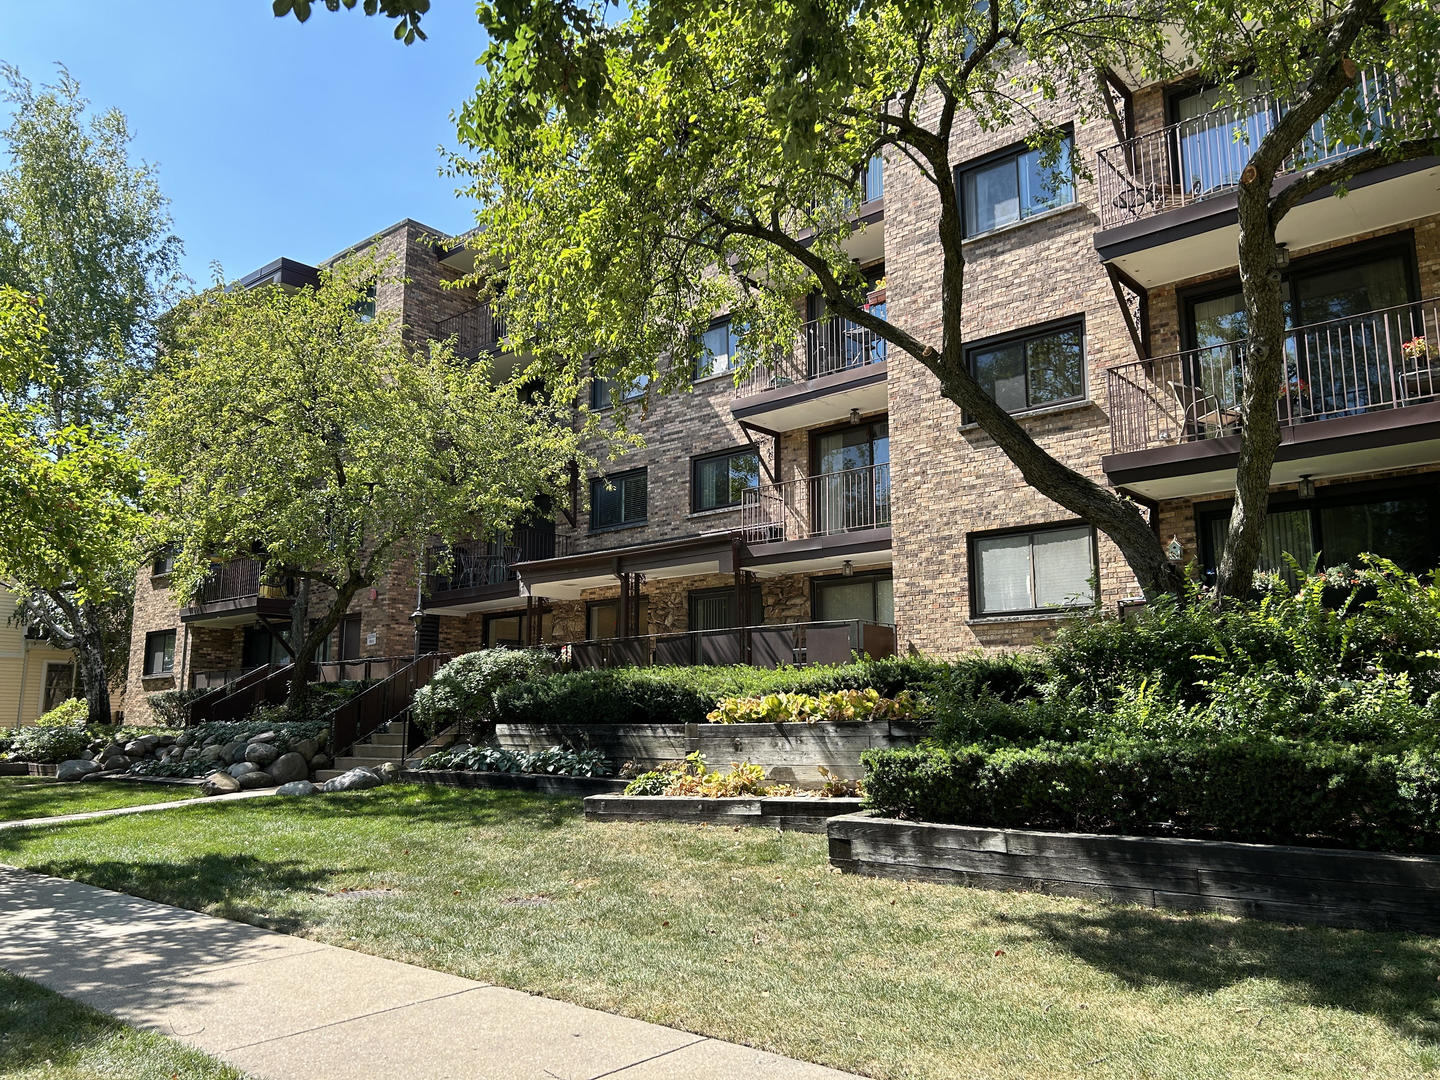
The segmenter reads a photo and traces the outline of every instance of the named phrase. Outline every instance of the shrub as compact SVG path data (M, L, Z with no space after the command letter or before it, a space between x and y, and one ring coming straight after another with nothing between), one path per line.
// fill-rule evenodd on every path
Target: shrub
M412 718L422 730L431 735L455 725L462 731L474 730L475 724L493 722L496 692L508 684L535 679L555 671L557 661L549 652L532 649L510 649L501 647L477 651L457 657L442 667L429 684L421 688L415 695Z
M39 727L85 727L89 714L88 705L83 699L72 698L63 702L42 715L36 720L35 725Z
M193 688L162 691L147 695L147 701L157 722L165 726L179 728L189 723L189 704L212 691L205 688Z
M521 752L488 745L475 747L464 746L431 754L420 763L420 768L509 773L542 773L554 775L603 777L611 774L610 763L598 750L570 750L558 746L535 752Z
M1314 844L1380 850L1440 851L1440 755L1415 751L1402 755L1378 753L1357 746L1257 737L1231 737L1208 741L1147 739L1046 743L1025 747L939 747L865 752L867 809L930 821L981 826L1047 828L1185 836L1253 842Z
M37 726L22 728L13 736L11 756L19 760L48 764L54 764L77 758L88 750L92 741L90 733L82 726Z
M329 722L323 719L297 722L274 718L288 715L281 706L255 711L247 720L230 722L213 722L197 725L186 733L192 738L189 745L201 747L247 739L267 731L272 731L277 736L272 744L287 752L302 740L313 739L322 745L329 739Z
M837 690L814 695L785 693L769 694L762 697L725 699L705 717L711 722L726 724L768 722L772 723L865 722L879 720L916 720L925 714L925 703L910 690L901 691L895 698L882 698L878 691L872 688L861 690Z

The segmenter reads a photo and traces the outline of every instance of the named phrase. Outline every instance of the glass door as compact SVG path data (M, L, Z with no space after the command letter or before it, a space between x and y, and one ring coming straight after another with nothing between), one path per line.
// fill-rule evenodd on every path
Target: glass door
M812 452L814 476L811 482L812 535L827 535L847 531L887 527L890 523L889 455L888 421L857 424L813 436Z

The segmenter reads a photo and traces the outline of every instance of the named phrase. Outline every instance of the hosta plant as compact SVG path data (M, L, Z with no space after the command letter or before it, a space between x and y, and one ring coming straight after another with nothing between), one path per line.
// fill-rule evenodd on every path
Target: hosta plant
M776 693L744 698L728 698L706 716L713 723L783 723L866 722L880 720L917 720L926 713L926 703L922 696L906 689L892 698L883 697L875 688L830 691L814 695L795 693Z

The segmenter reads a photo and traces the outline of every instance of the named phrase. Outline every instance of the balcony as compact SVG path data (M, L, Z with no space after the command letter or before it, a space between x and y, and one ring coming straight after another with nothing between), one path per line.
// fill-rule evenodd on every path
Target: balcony
M891 505L890 466L888 462L860 468L829 473L773 484L766 484L743 493L740 529L750 553L746 566L762 566L774 573L811 572L840 568L857 560L869 565L888 565L891 561Z
M895 631L892 625L854 620L829 621L758 626L585 641L564 646L572 666L581 670L608 667L664 665L692 666L745 664L767 668L813 664L848 664L854 651L876 658L895 655Z
M506 321L488 305L481 305L441 321L437 326L436 338L441 339L455 338L455 355L467 359L477 359L483 355L498 355L504 351L504 340L506 333Z
M557 554L557 543L553 522L516 527L509 535L490 541L473 541L429 549L428 560L426 612L442 614L456 614L514 607L519 598L518 578L513 568L516 563L555 558Z
M1440 457L1440 299L1427 300L1295 328L1287 336L1284 383L1276 404L1283 431L1273 482L1286 484L1304 476L1333 476L1425 464ZM1113 483L1154 499L1224 490L1233 484L1240 420L1239 406L1245 373L1245 342L1235 341L1112 367L1106 372L1113 453L1103 461Z
M1146 288L1234 267L1238 233L1235 215L1237 185L1252 150L1288 110L1287 102L1268 94L1260 94L1097 151L1098 228L1094 244L1102 256ZM1407 221L1434 212L1434 194L1440 169L1435 157L1372 170L1352 180L1347 198L1337 201L1317 192L1281 220L1277 240L1299 250ZM1338 160L1366 148L1362 144L1334 143L1334 122L1327 115L1315 124L1301 149L1286 162L1276 186L1284 186L1301 169ZM1359 76L1360 103L1377 124L1389 121L1393 94L1387 81L1372 70Z
M263 580L263 564L255 558L239 558L215 564L205 579L190 606L182 610L181 617L183 622L202 622L219 626L249 623L263 617L289 618L292 590L288 583L265 584Z
M886 372L887 342L872 331L841 317L829 317L803 323L793 352L757 366L736 388L731 411L736 417L776 431L791 430L844 419L855 408L865 415L887 408ZM881 298L868 309L882 319L885 315L885 302Z

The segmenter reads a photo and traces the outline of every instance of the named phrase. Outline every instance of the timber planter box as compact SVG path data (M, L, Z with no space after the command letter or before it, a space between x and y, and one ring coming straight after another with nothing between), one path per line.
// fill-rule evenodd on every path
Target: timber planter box
M577 797L624 790L627 781L611 778L525 773L506 773L462 770L427 770L405 769L398 772L398 779L408 782L477 789L521 790L553 795Z
M42 777L55 777L57 774L58 766L53 764L32 763L27 763L27 771L29 776Z
M21 776L29 774L29 763L23 762L0 762L0 776Z
M826 823L832 816L850 814L858 810L861 800L857 797L828 798L779 796L716 798L678 796L627 796L620 793L588 796L584 804L586 819L600 821L665 821L722 825L751 825L818 833L826 832Z
M846 779L862 779L865 771L859 759L864 750L913 746L927 732L922 725L882 721L851 723L656 724L650 725L580 724L496 724L496 741L504 749L531 752L558 745L573 749L598 749L618 767L631 762L637 772L649 771L698 751L711 767L722 768L745 760L762 767L768 780L801 788L818 788L825 782L817 768L824 765L833 775Z
M1440 931L1440 857L1231 842L999 829L915 822L855 813L828 820L830 864L844 871L996 889L1025 890L1136 903L1146 906L1215 911L1274 920L1374 929Z

